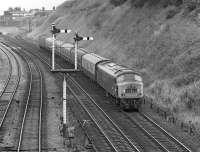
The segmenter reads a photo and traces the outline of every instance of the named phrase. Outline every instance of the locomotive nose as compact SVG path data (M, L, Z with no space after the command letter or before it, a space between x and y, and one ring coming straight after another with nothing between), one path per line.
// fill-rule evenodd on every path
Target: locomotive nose
M121 97L126 98L138 98L142 97L143 93L142 95L143 88L142 90L142 84L132 83L134 84L127 83L129 84L122 84L118 86L120 93Z

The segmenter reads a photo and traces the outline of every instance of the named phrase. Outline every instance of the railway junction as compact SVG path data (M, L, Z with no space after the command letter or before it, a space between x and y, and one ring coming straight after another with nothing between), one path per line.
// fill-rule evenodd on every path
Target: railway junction
M2 1L0 12L0 152L200 152L200 67L200 55L199 51L200 45L200 6L198 1L184 0L61 0L54 1L36 0L32 4L24 0L12 1ZM64 3L55 6L62 1Z
M112 152L159 152L163 151L168 152L190 152L195 151L193 145L184 141L180 137L176 137L165 128L160 126L152 117L143 111L143 105L138 111L124 111L121 106L117 105L116 100L113 96L107 94L103 88L79 69L79 59L76 54L79 48L75 45L75 51L74 58L75 64L59 54L60 52L55 53L58 47L53 46L55 54L53 54L47 49L39 47L38 41L32 42L32 40L19 36L14 37L6 35L1 35L0 40L0 45L1 65L6 65L1 68L2 72L0 73L1 83L0 105L1 109L0 114L0 151L67 151ZM76 34L75 38L82 38ZM84 38L88 40L91 38Z

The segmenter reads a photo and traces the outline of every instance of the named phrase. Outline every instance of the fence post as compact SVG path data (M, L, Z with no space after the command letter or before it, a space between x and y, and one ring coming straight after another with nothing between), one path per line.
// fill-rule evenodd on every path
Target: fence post
M151 98L150 108L152 109L153 107L153 102Z
M164 115L165 121L167 118L167 114L165 110Z

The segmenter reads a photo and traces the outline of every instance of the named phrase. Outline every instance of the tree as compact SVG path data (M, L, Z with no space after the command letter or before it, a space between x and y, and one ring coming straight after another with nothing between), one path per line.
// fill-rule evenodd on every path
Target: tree
M8 11L12 12L14 10L12 9L14 8L10 7L9 6Z
M128 0L110 0L111 4L112 4L116 6L117 6L121 5L127 1Z
M15 6L14 11L21 11L21 7L16 7Z

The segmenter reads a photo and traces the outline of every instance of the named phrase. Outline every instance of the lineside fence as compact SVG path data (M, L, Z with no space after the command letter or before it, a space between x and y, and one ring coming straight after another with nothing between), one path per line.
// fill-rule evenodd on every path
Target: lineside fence
M161 118L170 123L179 127L180 127L181 130L188 133L188 134L192 136L195 135L199 135L200 137L200 128L199 128L197 123L195 124L190 121L186 122L184 122L180 120L176 117L176 114L169 110L170 109L159 107L154 101L153 103L153 99L149 97L145 96L144 102L143 104L143 108L149 108L153 112L158 114Z

